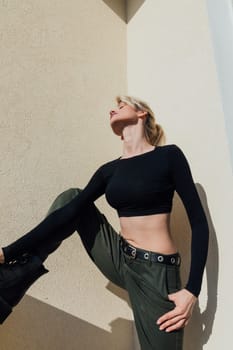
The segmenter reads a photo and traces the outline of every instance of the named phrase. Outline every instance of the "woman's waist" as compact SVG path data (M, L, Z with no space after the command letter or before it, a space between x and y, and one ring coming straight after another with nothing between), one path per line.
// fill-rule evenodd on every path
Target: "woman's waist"
M120 234L131 244L139 248L148 250L155 251L165 254L171 254L177 252L177 249L172 239L170 229L170 213L163 213L161 214L156 214L144 216L128 217L120 217Z
M125 234L123 233L125 232L120 231L120 234L128 243L133 245L134 247L144 249L153 252L155 252L163 254L174 254L178 252L177 248L175 244L172 239L168 236L160 235L160 239L158 239L154 237L148 237L148 235L140 236Z

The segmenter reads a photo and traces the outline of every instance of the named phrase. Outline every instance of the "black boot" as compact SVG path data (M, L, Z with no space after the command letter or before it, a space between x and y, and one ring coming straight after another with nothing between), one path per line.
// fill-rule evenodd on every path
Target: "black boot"
M0 264L0 323L2 324L12 311L12 308L17 305L31 285L40 277L49 271L43 266L41 259L37 256L29 255L25 254L25 255L11 263Z

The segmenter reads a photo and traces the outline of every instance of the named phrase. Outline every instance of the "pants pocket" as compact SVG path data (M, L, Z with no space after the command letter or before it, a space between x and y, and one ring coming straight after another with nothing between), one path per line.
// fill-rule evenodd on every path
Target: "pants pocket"
M175 293L176 292L181 289L180 269L178 266L174 266L166 265L166 282L167 294Z
M136 289L140 290L145 297L149 295L151 300L154 304L154 302L159 303L161 307L165 308L166 310L170 310L174 308L174 303L168 299L167 285L166 272L166 265L160 264L150 264L133 260L132 260L125 264L126 274L126 282L130 289Z

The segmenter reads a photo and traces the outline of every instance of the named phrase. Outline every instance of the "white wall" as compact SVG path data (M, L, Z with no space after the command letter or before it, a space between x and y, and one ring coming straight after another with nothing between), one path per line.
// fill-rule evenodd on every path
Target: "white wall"
M231 220L233 204L233 188L230 149L227 133L223 103L212 44L209 21L206 4L201 0L182 0L174 2L146 0L134 17L130 21L127 27L128 56L128 93L143 98L150 103L157 116L157 121L163 125L167 135L167 143L176 143L181 147L189 160L195 182L207 215L210 228L210 241L208 261L203 283L203 287L192 320L186 329L185 338L185 350L194 350L228 348L231 343L231 321L230 317L233 311L233 304L230 291L233 287L230 268L232 261L232 225ZM174 202L172 225L174 235L183 257L182 277L184 282L187 277L189 260L188 245L190 238L190 229L184 209L177 195Z
M232 65L233 59L233 0L207 0L207 6L208 10L210 27L216 62L218 77L222 100L222 104L225 118L226 127L231 156L232 170L233 168L233 104L233 69Z

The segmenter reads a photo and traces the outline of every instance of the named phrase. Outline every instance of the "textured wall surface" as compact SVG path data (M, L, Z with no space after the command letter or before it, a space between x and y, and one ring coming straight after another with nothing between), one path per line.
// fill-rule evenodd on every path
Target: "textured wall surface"
M5 245L34 227L44 216L57 194L70 187L83 187L98 166L120 154L121 146L118 138L113 135L109 125L109 112L116 94L126 92L126 24L104 1L94 0L77 1L45 0L0 0L0 78L0 132L1 162L0 166L1 186L1 244ZM48 259L46 264L50 271L33 286L22 304L18 305L14 312L0 329L1 343L1 350L24 349L36 350L105 348L120 350L130 349L132 341L132 313L127 303L127 296L108 282L90 261L79 240L78 235L74 235L63 243L62 247ZM99 206L116 228L118 224L115 212L107 206L104 197L98 200Z
M176 143L182 148L190 163L194 179L207 215L210 228L210 248L201 294L192 319L185 333L185 350L216 350L229 347L231 332L232 297L229 292L232 288L228 265L232 260L231 213L233 205L233 191L229 133L226 129L224 102L221 92L221 72L217 71L206 4L201 0L183 0L168 4L162 0L121 0L76 0L66 1L0 0L0 78L0 143L2 156L0 165L1 191L0 207L2 220L1 245L7 244L36 225L44 216L56 195L69 187L83 187L98 165L121 154L121 145L118 138L114 137L108 124L109 120L108 112L116 94L126 92L143 98L150 103L167 135L167 143ZM67 349L92 349L135 350L139 348L136 337L133 345L134 327L126 293L108 282L89 260L81 244L78 235L74 235L63 243L62 247L48 259L46 264L50 272L38 281L0 329L1 350L24 349L40 350ZM183 282L187 277L190 257L188 246L190 242L190 228L185 211L179 198L175 195L172 219L172 230L182 256L182 272ZM101 197L96 203L107 215L114 227L119 228L116 214Z
M228 142L222 96L220 88L210 30L210 26L206 3L201 0L184 0L168 3L162 0L146 0L127 26L128 78L128 93L143 98L150 103L157 116L157 121L161 123L167 135L167 143L176 143L181 147L189 160L195 182L207 215L210 228L210 243L208 260L204 278L202 291L191 322L186 330L184 350L217 350L221 348L228 348L231 341L231 315L233 311L232 297L230 292L233 286L232 278L229 279L230 270L228 265L232 263L232 225L231 221L233 202L233 187L230 150L230 142ZM172 222L173 233L183 257L182 271L183 281L187 278L189 258L188 249L190 234L190 228L185 211L179 198L175 196L173 209ZM233 92L226 89L225 93L229 95ZM229 47L225 47L226 52L230 51ZM221 0L217 3L221 7Z

